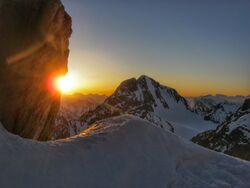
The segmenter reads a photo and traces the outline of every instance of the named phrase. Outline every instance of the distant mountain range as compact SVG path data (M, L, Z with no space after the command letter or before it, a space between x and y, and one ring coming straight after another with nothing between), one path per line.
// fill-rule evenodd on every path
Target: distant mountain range
M163 86L151 78L142 75L138 80L134 78L124 81L110 97L94 95L87 96L81 95L63 96L60 114L57 118L57 124L54 130L54 136L60 138L72 137L53 141L41 142L22 138L5 130L0 123L0 165L1 169L0 178L1 187L17 188L22 187L58 187L62 188L71 187L108 187L112 188L121 187L174 187L178 188L187 187L237 187L246 188L250 187L250 163L209 150L193 143L189 140L211 149L249 160L249 122L250 118L249 114L250 100L246 100L236 112L231 115L221 124L217 124L210 120L204 120L202 113L196 113L190 105L190 101L180 95L175 89Z
M199 133L216 127L215 123L204 121L202 117L194 113L190 110L186 99L179 94L175 89L162 85L148 76L142 76L137 79L133 78L122 82L113 94L105 100L103 104L99 105L96 109L84 114L81 118L81 127L86 128L91 124L106 118L124 114L131 114L147 120L153 123L157 126L175 133L185 138L190 139Z
M173 88L161 85L160 83L147 76L142 76L137 79L133 78L123 81L112 95L108 97L95 95L86 96L80 95L65 96L62 101L62 106L57 120L57 124L54 133L54 138L64 138L76 135L87 129L94 124L105 119L122 115L133 115L146 120L152 123L157 127L170 132L201 145L217 151L223 152L232 155L249 160L248 154L239 148L245 148L245 145L249 143L250 134L247 134L249 130L249 122L241 120L241 116L247 117L248 110L242 111L244 101L249 97L239 96L211 95L196 97L183 97ZM226 141L221 139L221 135L227 135L227 129L222 129L221 127L229 126L238 119L241 121L236 122L242 133L239 133L240 137L230 136L226 136ZM217 134L218 130L224 131Z
M63 95L61 101L61 107L56 119L56 123L54 127L53 128L53 138L56 139L69 137L75 135L79 133L76 129L76 127L79 122L80 117L85 113L96 108L99 104L103 103L107 96L103 95L89 94L91 95L76 94L72 94L74 95Z
M212 121L216 123L223 123L226 119L237 111L242 105L244 101L247 97L243 96L234 96L216 95L214 96L210 95L206 95L208 96L194 97L190 97L186 99L189 101L189 106L191 110L200 115L206 120Z

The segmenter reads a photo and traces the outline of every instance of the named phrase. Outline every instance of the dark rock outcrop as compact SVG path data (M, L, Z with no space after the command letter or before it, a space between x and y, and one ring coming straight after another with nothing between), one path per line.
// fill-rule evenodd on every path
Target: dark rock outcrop
M250 109L250 98L249 98L245 100L242 107L242 111L243 109L244 111Z
M68 47L69 43L69 38L71 34L71 18L66 12L60 0L0 0L0 94L0 120L6 129L11 132L26 138L30 138L40 140L46 140L50 139L51 127L54 123L55 117L58 111L60 103L60 93L53 86L53 79L59 75L64 75L67 71L67 62L69 51Z

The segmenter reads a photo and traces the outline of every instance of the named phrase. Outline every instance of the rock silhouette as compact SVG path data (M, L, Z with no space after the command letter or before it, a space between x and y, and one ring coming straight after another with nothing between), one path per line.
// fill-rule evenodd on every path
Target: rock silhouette
M23 137L39 140L49 140L52 126L59 108L60 102L60 93L53 86L53 79L67 72L67 61L69 53L69 38L71 34L71 18L66 12L60 0L0 0L0 80L0 120L5 128L12 133L17 134Z
M242 105L242 110L246 110L250 109L250 98L249 98L245 100L243 106Z

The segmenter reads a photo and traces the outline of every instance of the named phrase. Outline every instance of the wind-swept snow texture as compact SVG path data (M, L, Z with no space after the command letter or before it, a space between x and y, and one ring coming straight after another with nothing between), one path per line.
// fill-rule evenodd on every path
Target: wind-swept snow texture
M188 187L216 187L220 188L225 187L236 187L245 188L250 187L250 163L205 149L179 137L169 132L156 127L144 120L131 116L120 116L96 123L79 135L68 139L51 142L42 142L27 140L11 134L0 128L0 187L7 188L62 188L77 187L100 188L136 188L141 187L145 188Z

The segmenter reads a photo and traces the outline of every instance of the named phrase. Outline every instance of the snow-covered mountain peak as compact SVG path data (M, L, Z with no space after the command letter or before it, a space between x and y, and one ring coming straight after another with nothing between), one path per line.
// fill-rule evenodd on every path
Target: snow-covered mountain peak
M147 76L143 75L138 78L139 79L132 78L122 82L115 92L110 98L113 99L119 97L123 97L121 98L132 100L134 103L143 102L151 106L151 111L156 108L161 108L166 109L170 108L171 104L167 104L172 100L177 103L182 103L187 109L187 103L185 99L181 96L178 93L175 89L165 86L162 85L158 82L151 78Z
M148 76L142 76L137 79L133 78L123 81L113 94L94 110L83 115L81 119L81 127L85 128L89 125L95 122L106 118L123 114L131 114L147 120L162 128L176 133L186 138L190 138L201 131L213 128L210 122L206 122L199 116L189 110L186 99L179 94L175 89L163 85Z

